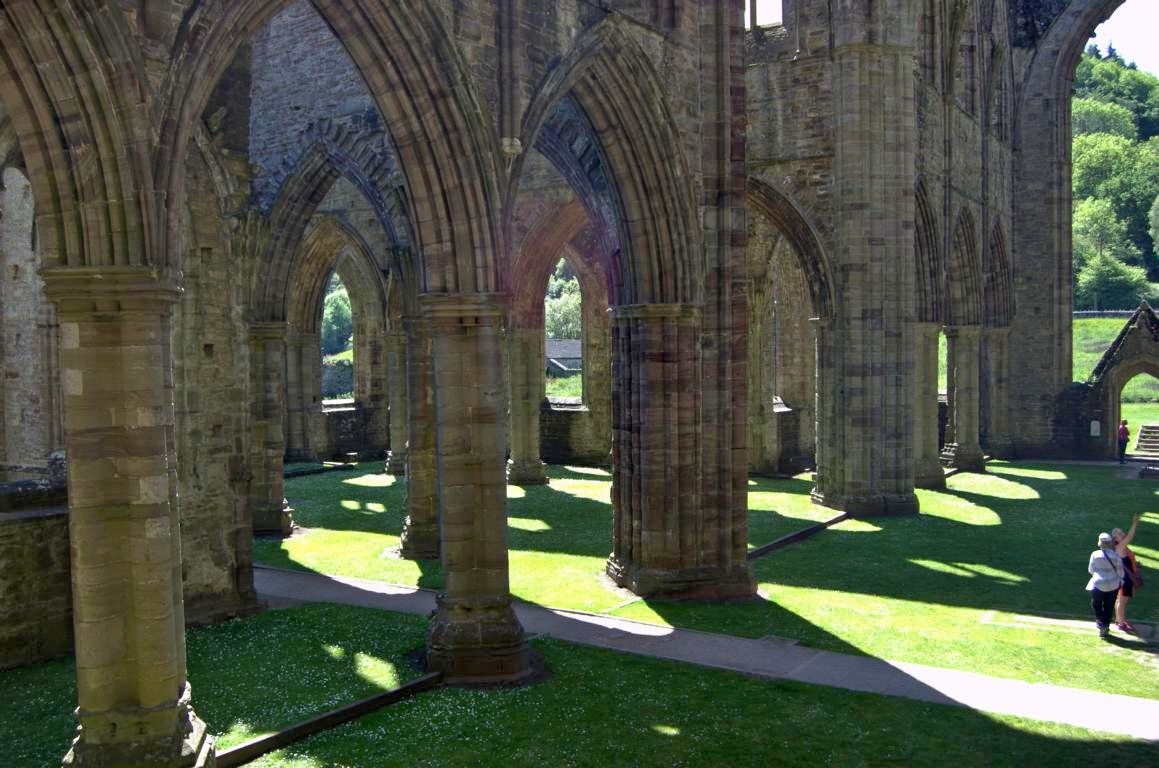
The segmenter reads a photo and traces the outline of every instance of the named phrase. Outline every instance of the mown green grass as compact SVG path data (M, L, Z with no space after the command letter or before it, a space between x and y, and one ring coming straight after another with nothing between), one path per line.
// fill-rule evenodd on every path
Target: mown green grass
M421 674L405 658L424 644L426 622L420 618L342 606L318 604L187 631L188 674L197 713L217 737L218 748L226 748L384 690L393 688ZM74 735L75 667L71 658L0 673L0 763L6 768L36 768L59 765Z
M1153 753L1153 745L1076 728L975 712L967 709L786 682L758 680L730 673L575 646L541 637L532 644L544 656L550 675L547 681L517 689L443 689L425 693L251 762L261 768L372 768L399 765L451 768L459 766L815 766L911 765L915 766L1144 765ZM367 609L318 605L281 611L189 633L189 664L195 710L219 736L219 749L390 687L417 673L403 659L422 639L422 619ZM0 673L0 750L6 768L37 768L58 764L72 736L73 666L69 660Z
M995 464L990 475L955 475L946 492L920 491L920 517L843 523L808 541L756 561L754 568L764 600L749 604L706 605L641 601L612 586L602 574L611 543L610 478L605 470L551 467L549 487L509 488L508 514L512 592L519 598L545 605L616 614L647 621L755 637L779 634L819 648L948 667L1018 679L1101 690L1112 673L1119 692L1159 699L1159 671L1154 654L1126 641L1120 646L1099 643L1087 622L1086 563L1098 531L1129 524L1132 511L1147 512L1135 548L1147 569L1159 566L1159 502L1152 484L1119 477L1117 467ZM317 476L287 481L287 493L298 509L298 520L312 530L284 541L256 541L255 558L274 565L436 588L442 585L440 566L399 560L388 552L397 545L402 518L402 485L387 475ZM750 483L750 546L762 544L834 514L808 501L809 480L804 476L788 480L753 479ZM1159 594L1145 588L1130 606L1135 620L1159 622ZM1032 629L1021 616L1078 620L1078 626L1052 624Z
M582 397L583 393L583 382L582 375L576 375L564 378L546 377L546 396L550 398L557 397L564 397L575 398Z
M1126 323L1126 318L1075 318L1072 324L1072 362L1074 381L1086 381L1105 352ZM1159 381L1150 375L1142 374L1133 379L1124 387L1121 397L1122 403L1159 403Z

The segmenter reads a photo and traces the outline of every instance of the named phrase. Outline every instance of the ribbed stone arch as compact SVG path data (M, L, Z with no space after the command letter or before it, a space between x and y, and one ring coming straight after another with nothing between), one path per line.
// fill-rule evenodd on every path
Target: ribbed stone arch
M1013 218L1009 230L1016 306L1042 310L1015 315L1011 335L1011 377L1020 383L1012 395L1011 414L1017 450L1027 455L1055 450L1053 402L1072 380L1072 302L1073 288L1070 100L1078 61L1096 27L1122 5L1122 0L1061 0L1047 7L1011 18L1020 22L1011 32L1015 44L1029 59L1018 74L1013 129L1013 184L1018 193L1012 197Z
M541 217L528 233L516 254L513 265L507 278L510 301L510 314L513 324L527 327L536 325L542 330L544 319L544 296L551 274L568 244L586 227L590 226L590 220L584 205L576 198L567 203L550 210ZM602 279L605 303L607 298L607 280ZM576 269L577 279L581 272L591 272L588 268ZM586 275L580 286L590 281Z
M915 185L915 258L917 269L915 282L916 302L916 315L919 322L942 323L947 319L945 273L938 219L930 203L929 195L923 180L919 178Z
M256 284L255 306L271 320L285 318L281 313L287 309L286 292L304 234L318 206L325 198L340 175L347 178L367 199L388 236L398 238L400 228L409 225L400 212L398 177L391 173L389 160L369 150L350 153L347 149L357 150L362 142L371 139L355 138L353 146L335 145L325 140L310 142L291 173L287 173L279 187L281 191L270 215L270 238L262 261L263 277ZM393 245L398 249L406 244L395 239Z
M388 135L382 131L327 119L310 125L300 136L296 150L286 157L281 167L272 174L271 194L265 199L259 199L258 204L269 215L280 205L288 206L290 215L296 215L294 200L330 186L340 174L353 183L368 201L395 247L409 246L414 241L407 209L405 184Z
M36 201L39 243L45 266L140 266L148 261L154 205L147 110L139 103L149 88L141 55L120 11L115 5L80 3L70 0L47 4L25 0L11 0L0 5L0 100L8 111L23 154Z
M750 205L769 219L777 230L787 239L798 259L806 278L814 315L825 320L831 319L834 314L833 276L820 237L807 215L790 197L767 182L756 177L748 177L747 198Z
M323 302L330 274L334 272L342 254L351 254L349 269L340 275L351 299L352 311L369 313L381 324L385 325L388 287L376 263L370 247L357 231L344 222L332 216L316 216L311 228L302 241L290 272L290 284L285 293L287 298L284 316L290 325L310 333L317 333L320 328Z
M312 0L315 9L323 17L360 71L390 133L406 183L407 205L415 220L415 244L422 257L424 289L429 292L496 292L497 280L494 259L501 238L497 219L499 191L499 155L496 135L472 91L466 67L441 16L440 5L422 0ZM183 185L181 161L189 141L189 127L197 121L234 54L270 17L286 6L290 0L200 0L187 12L177 36L173 59L162 86L161 152L157 165L157 185L171 199L181 199ZM163 259L174 261L178 222L171 210Z
M957 326L981 324L982 318L982 280L979 242L973 214L964 206L957 215L948 262L948 272L946 280L948 289L948 310L947 324Z
M558 65L552 69L534 97L523 121L521 145L532 147L557 104L568 96L578 105L593 128L615 188L622 254L619 304L700 303L704 287L699 258L701 236L685 150L667 104L666 93L650 60L622 26L629 23L613 14L582 34ZM522 158L515 165L508 201L516 199Z
M983 323L988 327L1008 327L1014 314L1013 297L1013 288L1005 235L1001 223L996 223L993 228L984 253L985 257L983 267Z

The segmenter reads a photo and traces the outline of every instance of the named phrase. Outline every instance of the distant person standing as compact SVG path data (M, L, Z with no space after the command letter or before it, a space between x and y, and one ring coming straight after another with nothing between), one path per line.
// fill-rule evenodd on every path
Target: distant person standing
M1126 452L1130 436L1130 431L1128 427L1128 421L1124 418L1119 425L1118 432L1119 463L1124 465L1125 461Z
M1098 535L1098 548L1090 555L1088 569L1090 576L1086 588L1091 596L1091 603L1100 637L1104 639L1108 638L1117 595L1122 583L1124 573L1122 559L1116 551L1112 535L1105 532Z

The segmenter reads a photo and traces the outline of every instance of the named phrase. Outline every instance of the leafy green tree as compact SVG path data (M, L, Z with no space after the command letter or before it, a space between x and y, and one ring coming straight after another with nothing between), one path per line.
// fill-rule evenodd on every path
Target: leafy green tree
M1100 133L1116 135L1134 141L1139 133L1133 113L1126 108L1116 103L1100 101L1092 98L1073 98L1072 103L1072 129L1075 136Z
M1110 200L1096 198L1088 198L1075 205L1072 230L1074 270L1077 274L1096 257L1107 255L1121 262L1137 266L1142 264L1141 254L1128 237L1126 225L1116 216Z
M1101 59L1088 53L1083 55L1077 68L1074 92L1075 97L1096 99L1117 104L1132 112L1139 130L1138 139L1144 140L1159 134L1159 78L1125 63L1113 48L1109 48L1107 57Z
M1150 234L1154 245L1159 251L1159 195L1158 193L1149 211Z
M1159 190L1159 136L1136 144L1121 136L1103 133L1077 135L1072 142L1072 176L1073 196L1076 201L1092 197L1108 200L1112 204L1115 216L1125 224L1129 239L1143 256L1146 265L1153 274L1159 273L1159 264L1148 228L1149 209Z
M581 297L579 284L570 266L565 260L560 260L550 280L545 301L545 331L549 339L577 339L581 337L582 325L582 316Z
M1106 133L1094 133L1074 136L1072 143L1072 188L1074 199L1080 200L1092 197L1106 198L1125 175L1129 174L1132 164L1134 146L1131 140L1122 136Z
M352 313L348 293L339 281L337 290L327 294L324 301L321 340L323 354L331 355L344 351L350 347L352 340Z
M1079 309L1132 309L1152 292L1144 269L1126 265L1109 254L1104 253L1093 257L1080 274L1076 283L1075 305Z

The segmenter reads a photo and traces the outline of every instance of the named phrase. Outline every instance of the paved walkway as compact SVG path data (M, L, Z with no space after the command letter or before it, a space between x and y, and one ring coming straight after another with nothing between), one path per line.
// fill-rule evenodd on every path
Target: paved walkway
M1159 701L1006 679L978 674L803 648L789 640L765 639L756 640L659 626L601 615L554 609L516 602L516 613L529 635L545 635L574 643L737 672L769 679L783 679L965 707L991 713L1015 715L1159 742ZM435 591L365 580L256 567L255 584L262 599L339 603L423 615L435 609Z

